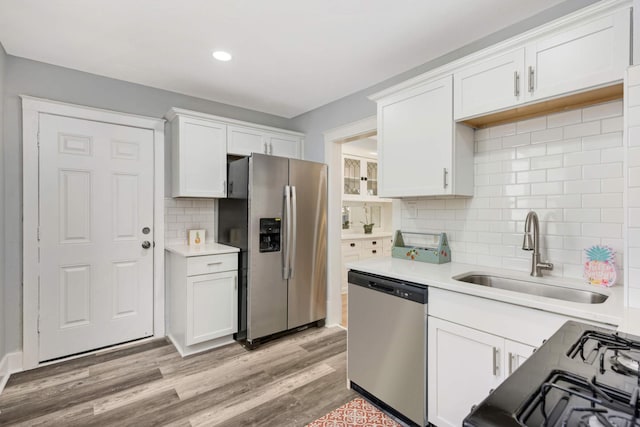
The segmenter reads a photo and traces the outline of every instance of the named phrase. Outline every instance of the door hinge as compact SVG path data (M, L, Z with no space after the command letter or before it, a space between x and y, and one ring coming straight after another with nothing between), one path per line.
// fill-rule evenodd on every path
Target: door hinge
M40 239L40 228L38 225L37 230L37 240L39 243Z

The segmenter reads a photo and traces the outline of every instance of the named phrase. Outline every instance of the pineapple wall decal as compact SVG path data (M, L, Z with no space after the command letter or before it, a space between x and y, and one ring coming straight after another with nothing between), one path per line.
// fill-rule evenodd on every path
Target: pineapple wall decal
M584 276L590 283L595 285L612 286L616 280L615 257L615 251L608 246L596 245L585 250L586 256L586 260L584 266Z

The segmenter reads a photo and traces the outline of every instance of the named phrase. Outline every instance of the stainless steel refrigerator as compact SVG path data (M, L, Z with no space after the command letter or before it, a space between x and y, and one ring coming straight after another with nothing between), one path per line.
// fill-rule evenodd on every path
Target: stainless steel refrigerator
M327 166L323 164L254 153L250 156L229 163L227 198L219 200L218 224L218 241L239 248L239 330L235 338L252 348L267 337L314 323L322 325L326 316L327 245Z

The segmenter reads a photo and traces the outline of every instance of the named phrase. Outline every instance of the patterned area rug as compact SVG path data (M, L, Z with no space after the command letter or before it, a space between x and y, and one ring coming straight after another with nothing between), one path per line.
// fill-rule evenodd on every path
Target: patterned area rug
M326 415L307 425L307 427L403 427L381 411L362 398L356 398L351 401L336 409Z

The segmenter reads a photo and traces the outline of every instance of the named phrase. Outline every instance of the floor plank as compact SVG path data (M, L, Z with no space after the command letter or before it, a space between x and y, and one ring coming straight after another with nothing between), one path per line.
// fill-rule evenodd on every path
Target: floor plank
M203 426L304 426L356 396L346 385L346 331L337 328L312 328L265 343L251 352L235 343L210 351L184 358L164 339L142 343L117 350L103 351L80 358L13 375L0 397L0 425L59 426L150 426L163 425L184 427Z

